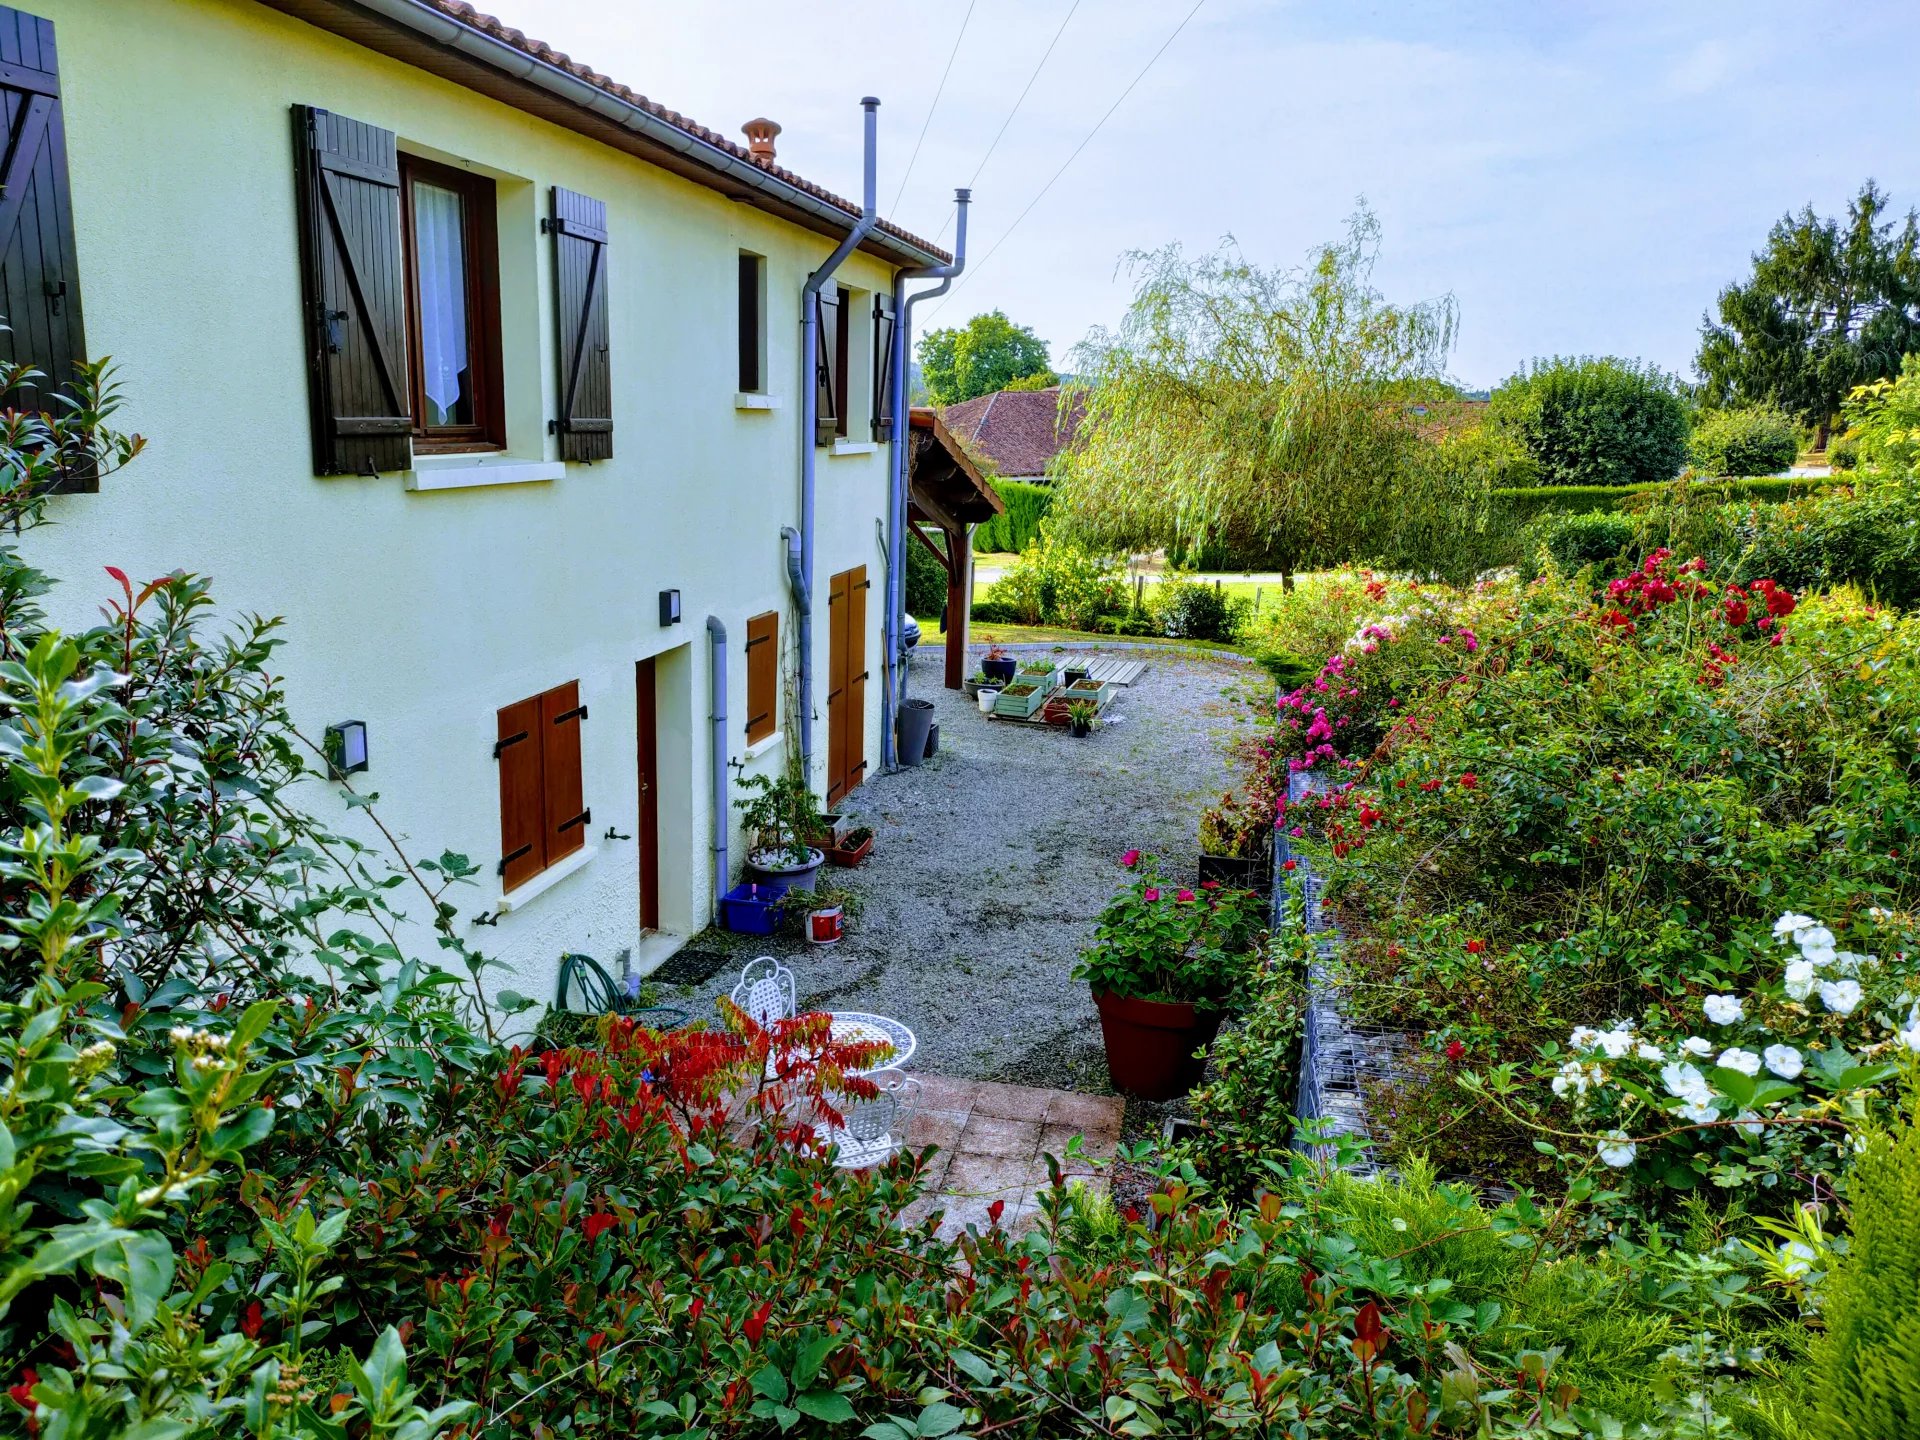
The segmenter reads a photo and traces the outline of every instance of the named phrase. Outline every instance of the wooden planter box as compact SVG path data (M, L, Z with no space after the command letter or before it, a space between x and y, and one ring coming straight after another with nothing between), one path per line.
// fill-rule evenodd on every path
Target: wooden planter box
M1070 702L1065 698L1062 692L1056 692L1047 699L1041 713L1041 718L1048 724L1060 727L1065 727L1071 722L1067 707Z
M1014 694L1011 690L1002 690L995 702L995 714L1023 719L1033 716L1046 702L1048 692L1036 685L1025 695Z
M1060 681L1060 674L1057 667L1050 666L1043 672L1033 672L1023 669L1016 672L1014 683L1031 683L1044 692L1049 692L1056 688Z
M1088 680L1081 680L1067 686L1061 693L1073 699L1091 700L1099 707L1103 707L1112 698L1114 687L1104 682Z

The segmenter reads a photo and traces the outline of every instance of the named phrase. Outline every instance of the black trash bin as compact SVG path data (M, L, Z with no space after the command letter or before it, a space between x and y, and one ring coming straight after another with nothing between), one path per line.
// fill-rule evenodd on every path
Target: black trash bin
M937 754L939 749L940 729L939 725L936 721L929 729L927 743L924 754L926 758L930 758Z
M900 765L917 766L923 762L928 752L929 735L933 724L934 708L932 702L916 699L905 699L896 718L896 752Z

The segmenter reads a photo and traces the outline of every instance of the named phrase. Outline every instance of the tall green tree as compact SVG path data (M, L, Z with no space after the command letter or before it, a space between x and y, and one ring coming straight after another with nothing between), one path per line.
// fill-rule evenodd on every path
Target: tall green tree
M1820 432L1820 439L1851 387L1897 374L1903 354L1920 349L1920 223L1911 209L1901 218L1892 211L1887 196L1869 179L1841 219L1818 217L1810 205L1775 222L1764 248L1754 255L1752 276L1721 291L1715 316L1703 316L1701 347L1696 362L1706 403L1715 406L1772 403Z
M999 309L972 317L964 327L929 330L916 347L922 376L929 397L935 405L948 405L1003 389L1017 382L1045 376L1041 384L1054 384L1047 344L1028 327L1015 324Z
M1056 461L1054 522L1088 545L1114 549L1226 550L1238 564L1271 566L1287 574L1317 564L1373 559L1419 569L1448 567L1434 558L1433 540L1472 528L1473 475L1436 461L1436 447L1422 437L1416 396L1436 392L1457 322L1453 298L1405 306L1388 303L1370 283L1380 236L1378 221L1363 208L1343 240L1319 248L1303 269L1266 269L1247 261L1231 243L1196 259L1173 246L1128 257L1137 292L1118 332L1096 330L1076 352L1076 381L1087 405L1074 446Z

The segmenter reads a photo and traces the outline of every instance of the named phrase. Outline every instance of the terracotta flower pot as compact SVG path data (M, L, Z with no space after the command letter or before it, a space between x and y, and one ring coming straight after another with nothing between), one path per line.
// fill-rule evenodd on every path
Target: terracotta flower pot
M1213 1040L1222 1022L1223 1012L1190 1003L1172 1003L1120 997L1096 990L1092 996L1099 1012L1110 1075L1115 1087L1148 1100L1168 1100L1184 1094L1199 1081L1204 1065L1193 1053Z

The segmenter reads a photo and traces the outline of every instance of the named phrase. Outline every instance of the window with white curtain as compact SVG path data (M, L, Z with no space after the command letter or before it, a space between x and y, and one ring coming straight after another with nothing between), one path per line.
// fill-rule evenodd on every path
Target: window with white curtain
M488 178L411 156L402 156L405 249L409 268L408 358L416 449L476 450L502 447L504 441L500 422L497 271L493 182Z

